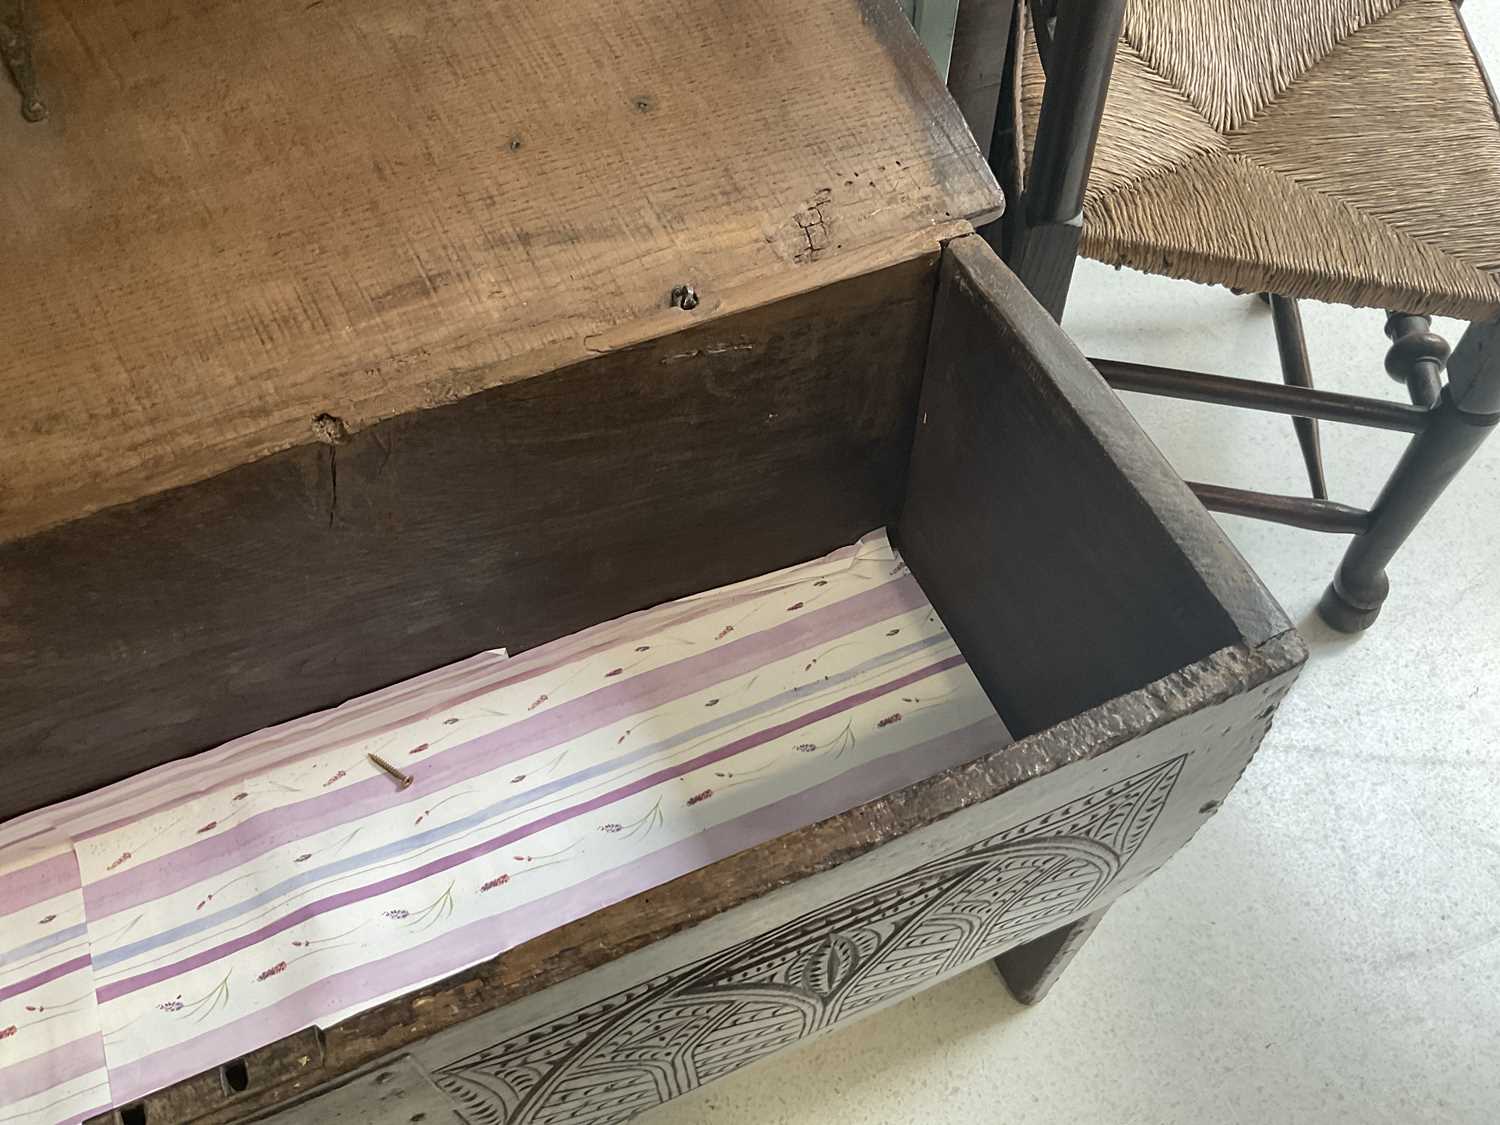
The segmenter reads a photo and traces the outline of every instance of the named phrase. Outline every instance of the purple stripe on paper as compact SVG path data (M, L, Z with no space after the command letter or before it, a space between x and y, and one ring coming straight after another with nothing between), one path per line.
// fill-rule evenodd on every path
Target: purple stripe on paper
M310 1025L362 1011L380 1001L440 979L498 955L534 937L784 833L840 813L946 769L1008 745L1012 741L998 716L991 715L969 726L858 767L811 788L749 812L627 864L504 913L475 921L419 946L329 976L269 1006L191 1040L122 1065L111 1076L117 1102L129 1101Z
M76 858L70 849L30 865L0 876L0 916L7 916L70 890L79 889L80 881Z
M23 834L17 834L29 818L18 818L0 826L0 846L10 847L31 841L45 835L53 830L50 824L44 824L38 823L34 830Z
M74 972L90 967L91 962L88 953L60 963L38 973L0 988L0 1001L10 999Z
M104 981L119 975L116 966L133 962L142 954L178 944L181 939L213 932L254 910L259 918L291 908L291 893L306 887L308 893L330 893L324 881L346 875L373 879L376 865L445 847L450 838L466 839L474 832L495 832L514 823L514 816L535 816L554 806L554 800L577 800L585 791L577 786L618 772L622 779L638 765L681 746L704 747L753 729L752 721L768 722L790 704L810 708L890 673L886 664L912 656L931 661L940 658L926 650L939 645L946 655L953 651L952 639L944 633L927 636L811 684L798 685L743 708L716 711L712 718L562 776L555 775L526 792L516 792L447 823L397 837L368 850L336 857L264 886L236 902L164 928L150 927L152 932L127 943L93 950L95 972ZM250 862L262 869L270 857L260 856ZM481 780L496 778L494 771Z
M962 655L956 655L835 701L778 724L759 730L694 758L652 773L584 802L557 811L482 842L385 879L308 903L253 931L204 950L183 960L101 986L96 993L101 1004L198 968L256 944L316 916L419 881L495 851L525 837L735 755L943 671L966 664Z
M75 837L83 841L111 832L248 773L265 771L295 760L373 738L565 664L566 658L530 671L518 670L512 660L485 652L321 711L244 735L185 761L168 763L48 809L44 813L67 811L74 819L128 801L138 802L128 814L78 830ZM409 704L444 687L456 692L413 710ZM327 726L339 730L332 742L321 741ZM542 646L531 654L542 652L552 646Z
M1009 745L1014 742L998 714L992 714L966 727L947 733L900 752L890 754L769 805L749 811L738 818L710 828L699 836L708 855L700 862L658 878L655 885L791 831L834 816Z
M101 1034L95 1033L59 1046L18 1063L0 1067L0 1092L4 1097L3 1106L7 1106L104 1067L105 1059Z
M786 656L927 603L910 575L709 651L625 679L415 763L402 763L417 783L401 795L382 774L301 802L258 813L228 830L86 886L86 908L94 921L170 894L243 863L246 853L261 854L288 843L405 803L429 800L434 792L553 747L621 719L683 697Z
M488 667L465 668L471 664L487 664L502 658L482 654L416 678L425 681L440 674L456 676L465 691L414 710L400 706L412 695L419 697L434 690L430 682L410 691L414 681L407 681L335 707L245 735L186 761L168 763L76 800L97 804L100 795L108 796L111 808L124 799L139 802L128 814L80 830L76 838L82 841L106 834L247 774L266 771L307 756L332 752L343 746L367 740L484 695L523 676L497 682L484 677L494 671ZM320 741L327 726L336 726L338 733L331 741Z

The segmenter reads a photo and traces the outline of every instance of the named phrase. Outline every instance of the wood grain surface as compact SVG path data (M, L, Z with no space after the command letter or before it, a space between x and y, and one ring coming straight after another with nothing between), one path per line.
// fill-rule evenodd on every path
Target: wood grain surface
M963 0L959 9L947 85L983 152L990 152L1017 0Z
M316 417L333 414L350 430L563 366L666 310L674 285L693 284L708 319L729 290L757 284L770 297L809 287L809 265L841 262L936 223L990 218L1001 204L993 179L894 0L557 3L553 0L118 0L51 0L37 6L35 58L51 117L38 125L0 114L0 542L314 441Z
M609 992L650 972L680 966L939 854L933 834L989 834L1013 816L1044 814L1055 805L1053 785L1091 769L1113 784L1136 765L1182 754L1194 760L1193 779L1141 858L1141 874L1158 866L1200 826L1240 775L1306 656L1306 647L1179 480L1172 483L1157 452L1056 325L974 235L949 242L940 268L930 257L906 265L929 291L941 273L929 350L923 408L910 404L920 435L898 530L918 548L909 558L921 582L949 592L971 575L970 593L939 608L1019 741L848 812L806 826L560 928L447 980L413 991L309 1037L294 1036L246 1056L250 1087L231 1094L213 1070L146 1098L147 1121L217 1123L251 1120L386 1056L409 1050L437 1064L454 1036L483 1044L507 1033L529 1003L555 1017L571 1012L568 988ZM815 323L848 322L819 353L847 377L889 351L876 328L891 319L894 270L784 303ZM782 483L788 517L806 501L793 480ZM1158 621L1165 590L1183 601ZM535 390L549 381L539 379L491 395ZM823 518L813 509L795 525L815 528ZM1110 897L1134 884L1134 877L1111 886ZM676 571L664 553L652 565Z
M637 609L817 557L895 519L902 496L935 288L938 246L908 247L903 261L793 297L701 321L669 336L610 350L585 363L369 426L349 436L327 419L328 442L289 449L213 477L0 546L0 817L45 804L498 646L517 651Z
M980 237L950 241L944 256L906 499L897 529L900 549L1014 736L1030 735L1232 643L1260 643L1291 628L1284 613L1094 369Z

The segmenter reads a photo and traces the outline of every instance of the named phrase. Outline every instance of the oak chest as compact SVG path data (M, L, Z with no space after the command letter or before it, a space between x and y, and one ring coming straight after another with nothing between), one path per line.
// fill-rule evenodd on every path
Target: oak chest
M211 2L44 0L33 15L31 43L46 120L0 111L0 761L0 817L21 815L495 648L515 655L616 617L818 557L884 526L1011 736L967 761L786 831L330 1025L279 1037L165 1088L69 1104L112 1121L614 1122L990 957L1024 998L1038 998L1103 909L1187 842L1241 775L1306 654L1285 616L1083 358L974 232L1003 207L994 179L894 0L669 5L415 0ZM0 1073L36 1075L20 1016Z

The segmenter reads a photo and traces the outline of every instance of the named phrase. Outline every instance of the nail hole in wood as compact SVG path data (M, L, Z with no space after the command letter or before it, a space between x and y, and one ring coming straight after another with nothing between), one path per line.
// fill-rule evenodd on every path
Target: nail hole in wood
M1199 810L1199 814L1207 814L1212 812L1219 807L1220 802L1216 800L1210 800L1202 805Z
M224 1064L221 1068L221 1076L227 1094L241 1092L247 1089L250 1081L246 1061L242 1058Z

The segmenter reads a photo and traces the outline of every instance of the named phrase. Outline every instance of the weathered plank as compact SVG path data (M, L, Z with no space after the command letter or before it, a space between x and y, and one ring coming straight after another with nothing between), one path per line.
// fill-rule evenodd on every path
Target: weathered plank
M395 1053L411 1052L476 1120L527 1123L594 1084L601 1100L598 1118L678 1092L665 1086L634 1086L629 1058L611 1068L611 1035L684 996L706 1003L769 966L819 961L841 935L863 950L906 925L879 925L909 907L922 912L924 890L950 877L965 890L957 919L933 915L941 933L974 935L961 950L934 939L897 954L899 981L865 1005L838 1006L833 981L793 1005L816 1016L727 1047L714 1073L755 1060L767 1043L793 1041L1105 906L1165 860L1214 812L1254 752L1307 653L1301 641L1180 482L1163 473L1159 456L1046 315L973 236L949 243L933 339L924 402L929 413L961 402L971 409L923 427L899 532L919 547L909 560L920 581L952 594L965 575L976 575L967 596L940 608L991 697L1036 724L1044 708L1063 711L1014 744L835 817L805 826L534 939L480 966L326 1028L319 1054L290 1043L270 1045L245 1061L267 1080L227 1099L216 1074L199 1075L147 1099L148 1120L223 1123L251 1119ZM1039 915L980 889L1017 885L978 876L1017 857L1012 845L1072 856L1081 848L1100 879L1077 899L1049 895ZM1105 580L1110 555L1128 556L1110 593L1154 605L1163 574L1183 601L1180 618L1164 623L1078 595L1078 585ZM1052 493L977 454L999 440L1014 462L1069 472L1081 462L1084 484L1039 515ZM1077 802L1119 799L1120 815L1097 815ZM994 431L1002 390L1012 396L1014 420ZM1159 799L1123 792L1146 772ZM522 1109L505 1092L513 1069L525 1089ZM945 459L922 449L938 438L958 449ZM1048 856L1026 852L1028 871L1047 869ZM1141 678L1099 698L1101 688L1131 674ZM1109 840L1077 843L1103 823ZM1165 651L1182 662L1154 675ZM995 513L992 526L974 518L973 507ZM1038 708L1025 707L1030 691L1044 693ZM673 1072L698 1081L694 1065Z
M461 402L381 422L348 436L335 418L323 421L330 442L294 448L190 486L102 512L0 548L0 761L6 772L0 816L42 805L494 647L520 650L636 609L816 557L894 519L903 492L939 253L929 234L896 265L607 353L562 371L481 392Z
M694 285L709 316L730 290L757 283L774 296L808 288L811 262L844 259L950 219L984 220L1001 205L994 181L895 0L767 0L754 4L558 3L553 0L261 0L257 3L54 0L36 6L35 59L51 117L34 125L0 108L0 542L314 441L314 418L333 413L352 429L563 366L665 310L675 285Z
M1014 735L1032 733L1192 662L1208 651L1243 641L1254 644L1290 628L1286 616L1080 352L978 236L951 241L944 259L907 496L898 526L900 549Z

